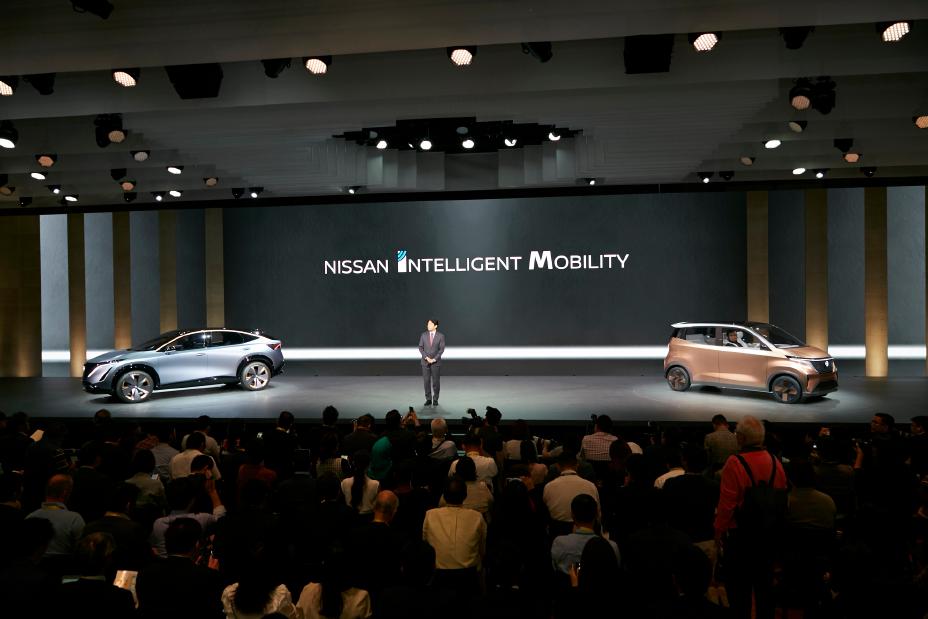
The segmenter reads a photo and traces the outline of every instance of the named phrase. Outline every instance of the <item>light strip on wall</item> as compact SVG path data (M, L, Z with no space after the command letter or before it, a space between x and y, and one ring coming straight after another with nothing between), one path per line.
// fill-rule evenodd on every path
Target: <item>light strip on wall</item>
M448 347L442 359L451 360L662 360L667 352L667 346L644 346L514 347ZM414 361L420 359L416 347L344 348L308 348L296 347L290 348L285 345L283 350L286 359L292 361ZM888 354L890 360L925 360L927 347L917 345L889 345ZM865 347L861 345L836 345L829 348L829 353L839 360L860 360L865 358ZM69 363L69 350L42 350L42 363ZM92 358L108 351L102 350L88 350L87 357Z

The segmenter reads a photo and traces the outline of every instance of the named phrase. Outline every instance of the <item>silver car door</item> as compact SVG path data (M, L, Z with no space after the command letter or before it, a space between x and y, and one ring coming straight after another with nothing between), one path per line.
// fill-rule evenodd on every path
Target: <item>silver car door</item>
M247 349L251 347L245 341L248 337L241 333L233 331L211 331L209 346L207 350L208 361L211 375L219 380L237 379L238 368L242 359L248 354Z
M206 346L207 336L206 332L196 332L179 338L165 346L160 352L153 364L159 376L161 385L167 387L173 384L202 380L208 377L208 368L206 352Z

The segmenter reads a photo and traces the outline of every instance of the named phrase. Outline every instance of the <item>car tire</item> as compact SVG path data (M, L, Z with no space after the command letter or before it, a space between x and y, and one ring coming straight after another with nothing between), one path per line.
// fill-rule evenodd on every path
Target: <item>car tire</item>
M666 372L666 379L670 388L675 391L682 392L688 390L691 385L691 380L687 370L680 366L673 366Z
M264 361L247 361L242 367L239 373L239 384L245 389L249 391L260 391L267 387L270 381L271 375L270 367Z
M124 403L133 404L146 401L154 390L155 385L154 380L148 372L141 370L129 370L119 375L114 382L114 396L120 401Z
M778 402L785 404L793 404L799 402L803 397L801 385L797 380L790 376L782 375L775 378L771 383L770 394Z

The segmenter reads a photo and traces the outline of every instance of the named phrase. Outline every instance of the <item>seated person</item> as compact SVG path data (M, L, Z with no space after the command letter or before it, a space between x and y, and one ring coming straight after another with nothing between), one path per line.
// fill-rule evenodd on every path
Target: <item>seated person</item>
M741 334L742 333L738 331L732 330L727 332L724 341L723 346L739 347L745 347Z

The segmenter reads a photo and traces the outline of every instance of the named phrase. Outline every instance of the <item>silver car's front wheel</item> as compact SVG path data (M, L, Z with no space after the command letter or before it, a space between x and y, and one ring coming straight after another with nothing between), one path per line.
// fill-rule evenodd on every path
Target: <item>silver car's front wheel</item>
M253 361L247 363L242 369L239 377L241 385L247 390L256 391L264 389L270 381L271 374L270 369L264 362L258 361Z
M121 402L130 403L136 403L144 401L148 398L154 389L154 382L150 374L140 370L132 370L121 375L116 382L115 394Z

